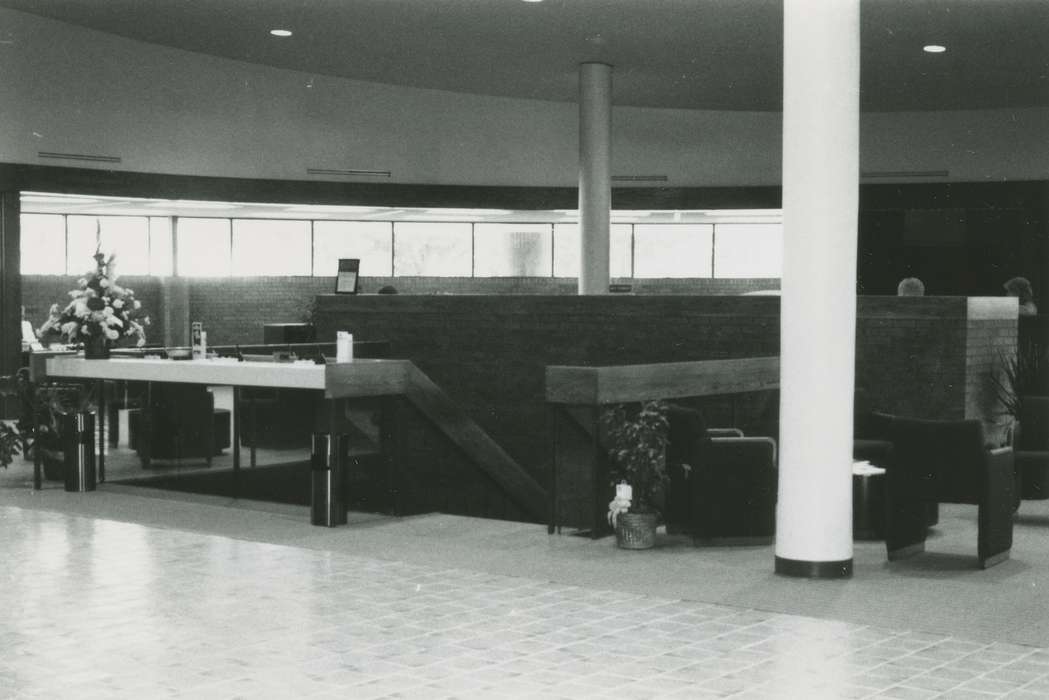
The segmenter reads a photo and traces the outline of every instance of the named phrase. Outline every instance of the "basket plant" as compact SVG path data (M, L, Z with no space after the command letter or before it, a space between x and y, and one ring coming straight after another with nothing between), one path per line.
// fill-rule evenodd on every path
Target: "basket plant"
M615 528L620 546L631 548L645 548L654 544L655 529L659 514L658 505L662 500L668 478L665 460L668 420L666 403L661 401L646 401L640 403L616 404L606 408L601 415L602 438L608 454L613 480L618 482L616 498L609 504L609 522ZM626 528L642 526L646 532L635 535L637 547L630 543L631 534Z

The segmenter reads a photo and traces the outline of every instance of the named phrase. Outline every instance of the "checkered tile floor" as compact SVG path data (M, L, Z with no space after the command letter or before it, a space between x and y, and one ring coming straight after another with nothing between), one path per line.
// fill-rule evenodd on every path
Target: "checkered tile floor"
M566 585L455 568L446 569L0 505L0 651L0 698L368 698L935 698L1049 698L1049 649L1009 644L991 644L950 637Z

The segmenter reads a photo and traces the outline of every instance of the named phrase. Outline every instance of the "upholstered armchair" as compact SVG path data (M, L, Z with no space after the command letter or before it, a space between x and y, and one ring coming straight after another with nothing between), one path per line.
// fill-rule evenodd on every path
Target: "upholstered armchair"
M139 411L132 415L132 427L135 437L135 446L145 466L152 460L204 458L210 464L213 456L230 446L230 411L223 409L214 409L214 398L204 385L153 383L149 391L148 416Z
M699 543L736 544L771 543L775 530L775 508L778 482L775 441L767 437L744 437L737 429L707 429L699 410L672 405L668 414L667 468L670 479L664 512L668 533L687 532Z
M1012 541L1012 522L1015 500L1014 455L1011 447L991 449L984 445L983 424L977 420L940 421L893 417L890 431L893 449L892 462L886 473L888 509L886 529L886 545L889 560L896 560L917 554L925 550L927 503L955 503L976 505L978 509L978 532L977 553L981 568L986 568L1008 559Z
M1016 468L1021 484L1021 499L1038 500L1049 499L1049 396L1023 396L1020 402L1019 426L1015 444L1015 454Z

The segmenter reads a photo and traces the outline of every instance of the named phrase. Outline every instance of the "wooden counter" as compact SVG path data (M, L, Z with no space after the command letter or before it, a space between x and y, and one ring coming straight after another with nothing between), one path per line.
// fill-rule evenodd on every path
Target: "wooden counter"
M142 381L302 389L324 391L327 398L338 398L403 394L409 363L403 360L358 359L348 363L319 365L310 363L279 363L212 359L206 360L128 359L88 360L74 356L58 356L45 359L45 376L78 379Z

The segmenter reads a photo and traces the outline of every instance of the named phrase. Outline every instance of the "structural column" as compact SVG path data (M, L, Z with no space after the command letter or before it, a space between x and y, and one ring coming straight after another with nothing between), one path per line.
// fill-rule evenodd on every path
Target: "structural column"
M582 63L580 67L579 186L580 246L579 294L607 294L609 286L609 242L611 195L611 86L612 66L599 63Z
M0 192L0 375L14 375L21 365L21 302L20 243L20 192L13 190Z
M851 487L852 423L855 362L856 272L859 138L859 0L784 0L783 195L784 245L781 309L781 381L779 487L775 572L810 577L844 577L852 573Z

